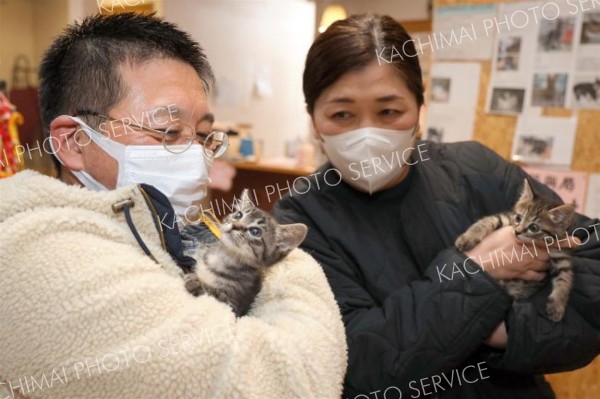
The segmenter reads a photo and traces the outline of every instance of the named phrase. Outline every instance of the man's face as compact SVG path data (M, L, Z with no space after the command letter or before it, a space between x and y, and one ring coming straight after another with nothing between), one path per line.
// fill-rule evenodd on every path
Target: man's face
M97 131L124 145L161 145L161 140L157 137L139 130L135 125L138 121L145 127L164 130L175 121L189 125L197 131L207 132L212 129L213 117L209 110L205 93L200 79L192 66L177 60L166 58L162 59L153 59L133 65L126 63L120 67L121 77L126 94L122 100L111 108L107 113L110 118L118 120L131 121L131 126L126 122L112 122L103 120ZM92 142L80 128L75 135L75 139L81 152L80 167L109 189L115 189L118 175L118 164L116 160ZM79 183L69 172L65 179L73 183ZM67 165L68 169L78 170L78 166Z

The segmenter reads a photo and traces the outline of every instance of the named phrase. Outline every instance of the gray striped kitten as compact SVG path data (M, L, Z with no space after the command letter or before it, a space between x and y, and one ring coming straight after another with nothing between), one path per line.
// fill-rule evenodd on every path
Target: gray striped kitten
M455 245L460 251L470 250L482 241L482 239L494 231L505 226L513 226L517 238L524 243L534 241L545 246L544 237L551 236L556 242L556 237L565 237L566 231L574 220L575 210L573 206L561 203L552 202L535 195L527 179L525 179L523 191L512 212L501 213L483 218L474 224L462 235L456 240ZM550 268L549 275L552 282L552 290L549 296L546 308L546 313L551 320L557 322L562 320L573 283L573 275L571 258L569 254L560 250L549 247ZM498 281L514 299L523 299L532 295L547 283L548 278L540 282L512 279Z
M184 275L185 286L188 291L196 296L206 293L231 306L237 317L246 314L261 288L264 272L271 266L286 256L303 241L307 233L307 225L299 224L281 225L268 213L255 207L249 197L248 190L244 190L240 199L234 204L234 212L226 216L218 227L221 233L221 239L201 243L194 257L198 260L195 271Z

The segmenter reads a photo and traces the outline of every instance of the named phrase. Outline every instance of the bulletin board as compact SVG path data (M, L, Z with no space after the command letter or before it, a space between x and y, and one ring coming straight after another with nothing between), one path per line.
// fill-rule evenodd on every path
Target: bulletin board
M473 139L489 147L505 158L510 159L513 140L517 123L517 117L513 116L493 115L485 112L486 98L491 76L491 60L481 62L481 75L479 97L476 115ZM575 110L560 108L548 108L543 110L542 115L567 117L578 113L578 123L574 153L571 170L578 171L600 173L600 110ZM485 0L434 0L434 7L460 5L485 4L518 2L518 0L505 0L501 1Z

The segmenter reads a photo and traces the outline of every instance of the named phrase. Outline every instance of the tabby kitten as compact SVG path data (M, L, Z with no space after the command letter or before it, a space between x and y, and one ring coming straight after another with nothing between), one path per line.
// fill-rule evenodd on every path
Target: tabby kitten
M188 291L196 296L206 293L231 306L238 318L246 313L261 288L264 272L271 266L285 257L304 240L307 233L307 225L301 224L279 225L271 215L255 207L249 197L248 190L244 190L240 199L235 203L234 212L226 216L218 227L222 238L201 242L194 256L198 261L194 271L184 275L185 286Z
M512 212L501 213L483 218L474 224L456 240L455 245L460 251L470 250L482 241L487 235L500 228L509 225L513 226L517 238L523 242L534 242L545 245L544 237L564 237L575 216L574 206L546 200L535 195L527 179L525 179L523 191ZM546 307L546 312L550 319L556 322L562 320L571 290L573 281L572 261L569 254L550 247L548 249L550 261L550 268L549 275L552 282L552 289ZM512 279L498 281L514 299L521 299L529 297L546 284L547 280L539 282Z

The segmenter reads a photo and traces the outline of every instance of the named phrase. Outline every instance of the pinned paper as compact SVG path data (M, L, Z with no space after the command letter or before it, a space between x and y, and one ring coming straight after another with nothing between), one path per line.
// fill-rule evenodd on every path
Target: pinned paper
M557 193L565 203L573 205L578 213L584 213L584 209L586 200L586 194L588 174L584 172L566 171L560 171L548 169L532 167L524 167L523 169L534 178L547 186Z

